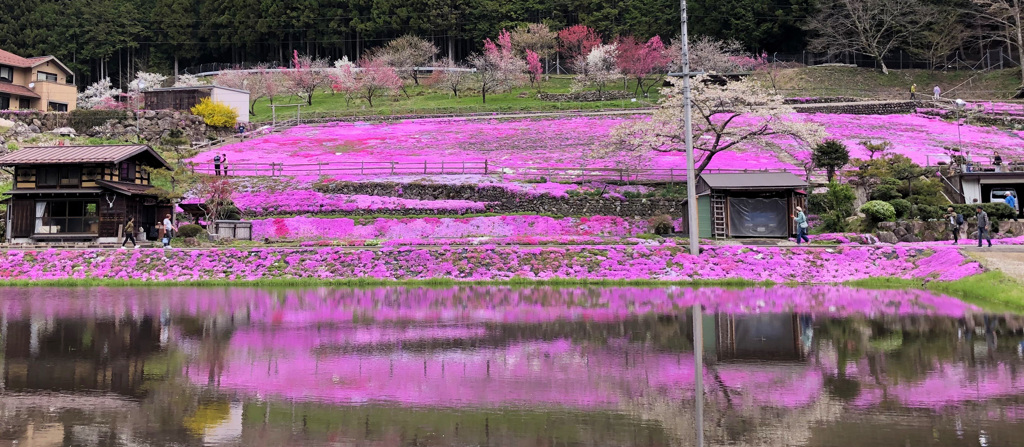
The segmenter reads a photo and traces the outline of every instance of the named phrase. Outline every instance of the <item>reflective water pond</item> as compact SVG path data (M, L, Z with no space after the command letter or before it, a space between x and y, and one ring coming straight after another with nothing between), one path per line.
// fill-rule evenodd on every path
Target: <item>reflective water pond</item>
M144 445L573 446L687 446L696 443L694 340L703 347L704 414L702 423L707 445L754 446L1019 446L1024 428L1024 316L986 314L953 298L915 290L867 290L838 287L710 288L384 287L363 289L57 288L0 288L0 446ZM703 331L694 338L692 305L701 304Z

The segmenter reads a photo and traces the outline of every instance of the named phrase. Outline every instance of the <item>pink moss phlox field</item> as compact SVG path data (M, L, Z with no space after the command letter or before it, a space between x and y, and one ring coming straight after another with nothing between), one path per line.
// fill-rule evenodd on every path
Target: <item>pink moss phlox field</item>
M8 289L0 298L0 312L10 319L40 315L50 318L70 318L88 316L114 318L140 312L159 313L165 309L175 314L194 316L245 313L251 322L303 326L364 321L439 323L475 323L577 321L616 322L635 315L672 313L699 303L709 312L736 315L791 312L835 317L897 315L928 315L958 318L980 309L954 298L923 290L905 289L875 290L830 285L735 288L703 287L558 287L540 286L528 288L490 285L435 288L407 287L281 289L227 288L116 288L78 289L59 294L43 289Z
M76 278L130 279L147 281L234 280L252 280L276 278L348 279L352 278L401 279L510 280L514 278L545 279L629 280L638 279L671 280L737 280L813 283L833 283L876 277L931 279L939 278L952 279L981 270L974 263L952 264L951 259L964 259L952 248L939 248L932 252L915 248L843 246L832 249L757 248L730 246L708 248L698 257L673 244L661 245L544 247L490 246L466 247L355 249L328 247L315 249L299 248L172 250L152 249L125 251L96 249L86 250L7 251L0 255L0 279L41 280Z
M367 225L358 225L350 218L318 218L308 217L274 218L253 221L253 238L309 240L326 239L419 239L492 237L501 238L577 236L609 236L622 237L635 236L649 231L647 220L640 219L627 219L610 216L599 216L576 218L558 218L528 215L460 218L417 218L397 219L379 218Z
M449 210L454 213L463 213L471 211L483 211L488 203L463 200L418 200L379 196L357 195L325 194L311 190L294 189L286 191L244 192L234 194L233 199L237 207L243 212L250 215L265 215L311 213L336 213L357 210L396 209L422 209Z
M301 163L380 162L416 163L448 161L453 163L489 161L494 174L512 175L539 166L568 168L621 166L623 161L613 157L587 161L582 154L607 140L612 128L629 120L647 119L641 116L626 117L582 117L562 119L506 120L411 120L394 123L335 123L318 126L299 126L283 132L229 145L197 155L192 161L210 163L216 154L227 153L230 163ZM959 137L956 123L922 114L882 115L794 114L786 119L816 123L823 126L828 137L838 139L846 144L854 158L868 158L861 141L890 141L893 145L892 152L905 155L919 164L944 160L945 147L961 144L974 155L985 156L998 149L1005 159L1016 160L1023 156L1021 132L971 125L960 126ZM810 159L810 148L785 136L772 137L773 145L745 144L716 156L709 169L783 169L803 174L801 163ZM655 153L648 167L662 169L685 167L685 156L679 152ZM368 177L357 173L327 172L334 180L359 180ZM416 175L415 178L441 178L450 176ZM378 178L387 174L374 171L370 176ZM1015 110L1010 106L999 108L994 109Z

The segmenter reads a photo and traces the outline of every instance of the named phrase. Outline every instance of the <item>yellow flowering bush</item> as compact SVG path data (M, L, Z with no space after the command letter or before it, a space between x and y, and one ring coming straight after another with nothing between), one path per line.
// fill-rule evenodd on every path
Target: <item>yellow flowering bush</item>
M215 127L234 127L237 121L238 115L231 107L223 103L214 101L211 98L207 97L202 99L200 103L190 109L192 114L202 117L207 125Z

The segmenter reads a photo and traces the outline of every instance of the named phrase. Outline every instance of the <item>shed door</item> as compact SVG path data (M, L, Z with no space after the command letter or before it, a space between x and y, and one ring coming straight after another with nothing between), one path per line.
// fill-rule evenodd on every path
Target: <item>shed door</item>
M780 198L747 198L729 197L729 218L730 226L729 230L730 236L737 237L789 237L787 200Z
M32 236L33 230L35 223L34 208L34 200L28 199L13 199L11 207L11 236L15 238L26 238Z

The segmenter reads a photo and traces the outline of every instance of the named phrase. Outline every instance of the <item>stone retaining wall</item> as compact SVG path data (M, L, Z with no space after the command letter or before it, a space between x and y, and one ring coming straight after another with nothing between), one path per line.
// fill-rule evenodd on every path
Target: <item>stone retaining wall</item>
M158 141L174 129L182 130L183 136L194 142L203 141L210 137L216 138L232 133L234 129L220 129L207 126L202 118L186 112L167 110L146 110L136 112L126 111L122 118L108 120L100 125L75 130L82 136L113 138L135 137L141 128L142 139L149 141ZM4 135L7 140L22 140L37 134L50 132L59 128L73 127L69 113L55 112L19 112L0 113L0 119L13 123L13 127Z
M601 215L625 217L646 217L660 215L681 216L685 210L684 201L680 199L640 198L621 199L586 196L558 197L546 194L540 195L514 191L498 186L431 184L404 184L381 182L334 182L314 185L316 191L331 194L389 196L420 200L466 200L489 203L486 212L497 213L524 213L566 216ZM414 215L419 214L452 214L451 210L393 209L375 209L365 213L353 212L352 215L375 214Z
M878 102L835 104L805 105L795 105L794 108L799 113L851 114L858 115L879 115L912 113L918 107L919 103L915 101L902 101L898 102Z
M905 242L925 242L951 240L951 236L944 221L901 221L899 222L884 222L879 224L876 234L880 242L888 243ZM999 232L992 237L1007 236L1019 236L1024 234L1024 222L1006 221L998 221ZM961 233L961 238L977 239L977 222L966 221Z
M537 98L543 101L558 102L590 102L625 99L634 98L634 93L621 90L607 90L599 93L595 91L589 91L574 93L541 93L537 95Z

